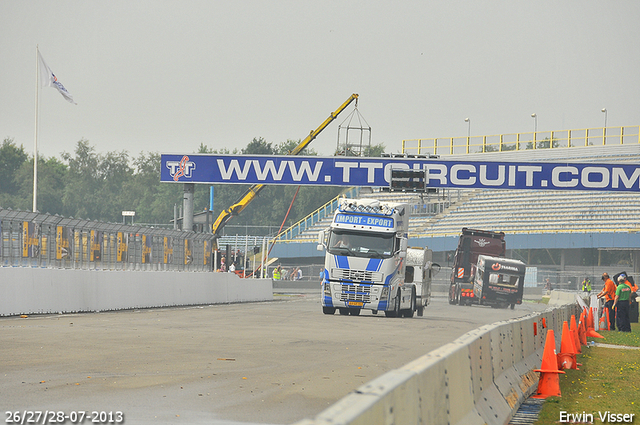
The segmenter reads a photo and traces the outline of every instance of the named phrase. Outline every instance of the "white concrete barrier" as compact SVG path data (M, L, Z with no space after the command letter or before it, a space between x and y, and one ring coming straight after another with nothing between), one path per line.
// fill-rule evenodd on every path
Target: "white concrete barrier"
M20 314L85 312L141 308L178 306L208 304L272 300L272 279L242 279L232 273L141 271L109 271L25 268L2 267L0 271L0 316L20 315Z
M554 329L557 350L563 322L580 311L576 304L551 309L541 313L482 327L468 333L456 340L398 369L389 372L360 387L312 419L302 420L295 425L323 425L454 424L507 424L522 402L533 393L538 383L538 374L532 370L540 367L546 334L549 328ZM543 329L543 320L547 327Z
M549 305L552 306L558 306L563 305L572 304L576 302L576 294L582 298L588 303L587 297L584 292L580 291L558 290L552 290L550 294Z

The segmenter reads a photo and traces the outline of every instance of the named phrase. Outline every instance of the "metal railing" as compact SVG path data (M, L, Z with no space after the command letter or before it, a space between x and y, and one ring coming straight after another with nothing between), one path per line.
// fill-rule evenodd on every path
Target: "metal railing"
M310 228L317 223L327 217L331 217L333 213L338 207L338 201L341 197L354 198L358 196L359 191L359 187L353 187L340 194L304 218L278 234L273 240L282 242L289 241Z
M0 266L85 269L104 270L160 270L207 271L211 269L213 235L209 234L94 221L16 210L0 209Z
M429 154L444 155L515 151L537 149L569 148L576 147L636 144L640 143L640 126L627 126L623 127L606 127L553 131L539 131L533 132L478 136L416 139L402 140L402 153L406 154L425 155Z

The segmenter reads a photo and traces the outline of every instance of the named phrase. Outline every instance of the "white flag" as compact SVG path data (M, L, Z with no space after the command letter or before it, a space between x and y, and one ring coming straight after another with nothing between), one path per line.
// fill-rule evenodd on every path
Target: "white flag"
M47 86L56 88L65 99L71 103L77 104L73 99L71 95L64 86L60 83L55 75L47 65L38 50L38 54L40 69L39 71L40 75L40 79L42 87L47 87Z

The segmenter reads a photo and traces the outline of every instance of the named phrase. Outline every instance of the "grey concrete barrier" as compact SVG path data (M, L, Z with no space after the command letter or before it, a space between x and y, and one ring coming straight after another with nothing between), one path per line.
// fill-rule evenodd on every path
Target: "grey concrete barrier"
M522 318L480 327L400 368L389 372L360 387L312 419L301 420L295 425L330 425L449 424L507 424L522 402L532 394L537 387L539 376L533 370L540 367L547 330L554 329L557 350L560 342L562 323L570 320L571 314L579 314L579 308L575 304L566 305Z
M182 272L166 271L109 271L2 267L0 271L0 316L7 316L24 314L88 312L140 308L163 307L273 300L271 279L242 279L232 273Z
M572 304L576 302L576 295L577 295L584 299L587 304L589 303L585 296L585 292L581 291L559 290L552 290L550 294L549 305L552 306L557 306L569 304Z

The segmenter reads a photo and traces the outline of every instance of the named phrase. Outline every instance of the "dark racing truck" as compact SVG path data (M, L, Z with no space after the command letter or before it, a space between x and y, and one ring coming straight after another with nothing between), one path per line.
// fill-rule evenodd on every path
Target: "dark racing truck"
M481 305L489 305L495 308L505 308L509 306L514 309L515 304L522 304L524 282L526 269L526 265L522 262L518 260L488 256L483 255L479 255L477 263L475 267L473 287L475 297Z
M504 257L506 252L505 234L502 232L497 232L465 228L463 228L459 240L453 263L448 299L450 304L456 304L463 305L467 304L478 303L478 299L474 293L473 273L475 269L479 255L486 255L496 257Z

